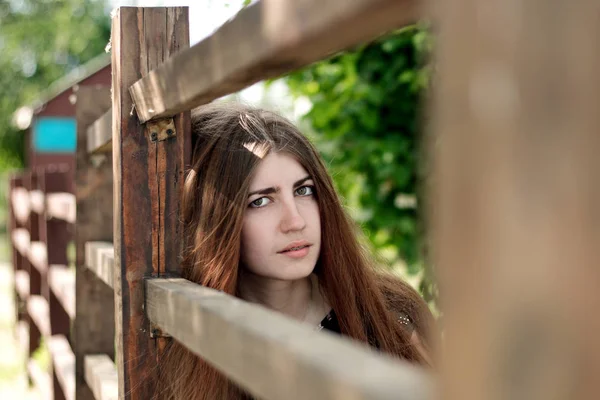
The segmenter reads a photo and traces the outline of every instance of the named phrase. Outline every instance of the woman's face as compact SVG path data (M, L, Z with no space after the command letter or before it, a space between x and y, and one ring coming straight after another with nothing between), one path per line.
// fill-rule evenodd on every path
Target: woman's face
M314 268L320 252L321 236L320 215L315 195L314 182L307 172L296 159L285 153L270 153L259 164L251 182L243 221L241 259L243 265L250 273L267 278L282 280L293 280L303 278L311 274Z

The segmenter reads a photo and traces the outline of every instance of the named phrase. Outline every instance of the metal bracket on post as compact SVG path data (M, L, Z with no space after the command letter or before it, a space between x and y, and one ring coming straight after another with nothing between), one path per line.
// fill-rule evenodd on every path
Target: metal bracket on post
M146 124L147 131L151 142L158 142L163 141L176 136L176 131L173 118L166 118L162 119L149 121Z

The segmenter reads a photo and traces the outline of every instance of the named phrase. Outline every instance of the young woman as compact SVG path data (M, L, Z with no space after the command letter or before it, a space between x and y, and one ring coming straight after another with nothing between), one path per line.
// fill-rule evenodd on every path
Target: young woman
M183 262L183 276L192 281L271 308L318 330L326 329L369 344L382 351L418 364L428 364L428 357L432 317L426 304L412 288L400 280L377 270L368 254L359 244L356 227L346 215L322 160L313 145L286 119L274 113L233 103L214 103L194 110L192 114L193 165L185 181L182 209L186 241ZM169 360L163 373L172 374L166 381L172 382L173 399L242 399L248 396L214 369L174 341L169 351Z

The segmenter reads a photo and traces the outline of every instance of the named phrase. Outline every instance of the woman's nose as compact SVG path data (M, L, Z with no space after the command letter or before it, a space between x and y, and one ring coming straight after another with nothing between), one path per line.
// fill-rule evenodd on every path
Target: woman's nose
M282 216L281 221L281 228L283 232L298 231L304 229L306 225L306 223L304 219L300 213L295 201L291 201L283 204Z

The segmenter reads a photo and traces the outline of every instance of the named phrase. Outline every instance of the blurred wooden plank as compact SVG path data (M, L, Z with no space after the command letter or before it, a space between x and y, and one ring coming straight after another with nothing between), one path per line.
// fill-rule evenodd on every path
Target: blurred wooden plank
M86 382L93 392L96 400L118 400L118 376L115 364L107 355L102 354L100 355L91 355L85 356L85 367L84 365Z
M26 300L29 296L29 272L22 270L16 270L15 273L15 288L17 293L22 300Z
M85 245L85 255L86 265L95 275L112 288L114 287L114 248L112 243L106 242L87 242Z
M71 319L75 319L75 270L62 265L51 265L48 272L48 283L50 288L64 309Z
M87 130L87 152L91 154L110 153L112 152L112 107L110 109L89 126Z
M28 374L37 390L42 400L52 400L52 379L49 373L41 369L36 361L31 358L27 363L27 368Z
M48 304L46 299L40 295L31 295L28 300L27 305L28 313L36 325L40 332L43 337L50 337L51 333L50 327L49 310Z
M48 348L52 360L53 370L56 376L66 400L75 400L75 357L68 341L64 335L54 335L48 339Z
M75 195L71 193L50 193L46 195L46 199L47 216L51 218L55 218L67 221L71 223L75 223L76 211L76 202Z
M35 212L39 214L43 214L45 209L45 200L44 193L40 190L33 190L29 192L30 202L30 209Z
M206 288L183 279L153 279L146 281L146 310L151 321L248 390L255 397L268 400L283 399L404 399L409 400L432 399L433 391L432 383L423 371L411 365L372 352L362 345L355 344L338 336L315 331L279 314L218 291Z
M14 187L11 192L11 200L12 210L16 219L18 220L21 225L27 225L30 209L29 192L26 188L22 187ZM24 181L26 178L24 175Z
M111 102L110 87L80 87L77 94L76 114L77 128L77 144L75 177L76 209L75 262L76 266L75 285L75 318L72 331L73 347L76 359L76 400L90 400L95 398L91 388L85 382L84 357L89 354L107 354L114 357L115 345L114 291L98 279L86 265L86 254L85 243L91 241L113 241L113 161L110 152L99 160L93 160L88 153L88 129L91 124L104 114L110 108Z
M597 212L600 201L600 112L600 53L593 39L600 36L597 1L578 2L455 0L436 3L440 17L434 109L434 129L430 146L433 167L430 215L433 253L444 310L444 372L440 392L449 400L512 399L595 399L600 397L600 319L594 310L600 309L598 246L600 242L600 219Z
M28 230L24 228L18 228L13 230L12 235L12 240L13 244L17 249L22 256L28 259L29 255L30 237Z
M152 124L142 125L132 110L133 103L128 89L131 85L180 51L189 46L188 8L184 7L154 8L131 8L121 7L115 14L112 21L113 111L113 130L114 222L115 271L119 271L114 280L117 353L124 356L116 358L119 377L119 395L127 399L145 399L153 397L158 379L158 368L169 339L163 337L151 338L149 323L144 310L144 277L171 273L179 268L183 232L179 215L180 198L191 144L189 111L175 116L173 122L176 132L174 137L159 141L151 141Z
M28 257L32 265L43 275L47 270L47 251L46 244L40 241L31 241L29 248L29 253Z
M243 10L209 37L189 49L178 54L137 82L131 88L131 94L134 99L136 111L141 121L170 116L195 107L227 94L233 93L264 79L274 78L308 65L338 51L369 41L384 33L415 22L420 16L421 0L330 0L326 2L318 0L263 0Z
M19 348L19 355L26 356L28 350L29 338L29 333L28 324L26 320L22 320L16 322L15 329L15 333L17 340Z

